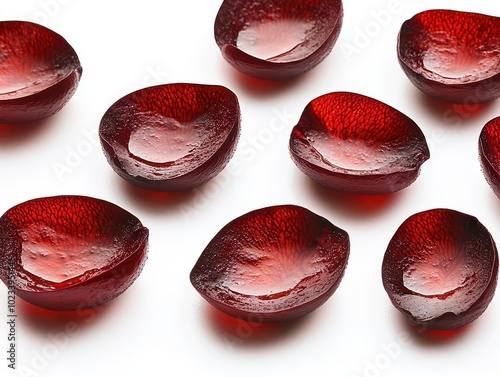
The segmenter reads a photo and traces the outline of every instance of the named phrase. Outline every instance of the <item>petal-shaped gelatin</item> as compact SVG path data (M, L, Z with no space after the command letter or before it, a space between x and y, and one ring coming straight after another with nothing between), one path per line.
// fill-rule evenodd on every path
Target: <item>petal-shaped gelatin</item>
M423 92L438 99L450 102L472 104L488 102L500 96L500 18L492 16L475 13L450 10L429 10L417 14L412 18L403 23L398 38L398 57L400 65L412 83Z
M415 122L397 110L375 99L354 93L344 92L334 92L319 97L311 101L304 110L298 123L292 131L289 146L292 159L300 170L315 181L334 189L359 194L381 194L394 192L403 189L415 181L422 165L430 156L424 135Z
M325 219L304 208L292 205L281 205L252 211L232 221L220 230L204 250L193 269L190 276L193 286L213 306L230 315L254 322L275 322L289 320L308 314L324 303L336 290L343 276L348 261L350 244L348 234Z
M486 180L498 198L500 198L500 116L486 123L481 132L479 138L479 153L482 170Z
M38 24L22 21L1 21L0 26L0 123L12 123L27 122L42 119L52 115L62 109L75 93L83 71L75 51L62 36Z
M124 292L135 280L141 272L147 257L148 231L135 216L112 203L94 198L78 196L57 196L30 200L8 210L0 219L0 277L7 286L14 288L17 295L28 302L50 310L75 311L104 304Z
M382 278L384 287L393 305L412 322L430 329L447 330L459 328L477 319L486 309L493 297L497 283L498 267L498 252L494 241L488 231L475 217L451 209L434 209L412 215L399 227L389 244L384 257L382 267Z
M222 4L216 17L214 29L215 39L225 59L235 68L241 72L250 76L266 79L285 79L299 75L315 67L330 53L340 33L343 19L343 8L341 0L230 0L225 0Z
M139 187L156 191L181 191L191 189L206 182L221 172L234 154L240 131L240 109L238 99L233 92L222 86L180 83L149 87L132 93L124 97L111 106L102 119L99 131L101 143L108 161L117 174L129 182Z

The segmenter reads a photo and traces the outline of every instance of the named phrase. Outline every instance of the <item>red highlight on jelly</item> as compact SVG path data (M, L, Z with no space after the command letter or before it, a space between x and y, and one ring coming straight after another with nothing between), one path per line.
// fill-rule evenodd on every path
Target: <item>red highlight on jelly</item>
M231 0L226 0L222 3L216 18L214 28L215 40L227 62L239 71L247 75L264 79L285 79L297 76L314 68L330 54L340 33L343 19L343 8L341 0L284 1L278 0L255 0L251 1Z
M0 123L23 123L42 119L50 116L61 110L72 97L76 91L82 74L82 68L76 52L64 38L50 29L34 23L22 21L1 21L0 26L0 54L1 58L0 73Z
M223 170L233 155L236 147L240 132L240 109L238 100L235 94L224 86L181 83L161 85L142 89L127 95L111 106L102 118L99 129L100 140L107 160L115 172L131 184L148 190L168 192L190 190L210 180Z
M417 14L403 23L398 38L398 57L400 65L411 82L423 92L440 100L457 103L474 104L482 103L494 100L500 96L500 18L482 14L449 10L429 10Z
M319 307L333 294L339 285L344 274L348 261L350 245L348 234L322 217L302 207L291 205L282 205L259 209L248 213L232 221L222 228L210 242L202 253L191 272L190 279L194 287L210 304L229 315L253 322L277 322L291 320L307 314Z
M487 308L493 297L497 285L499 260L496 245L490 233L475 217L451 209L433 209L412 215L399 227L389 243L382 263L382 278L384 287L393 305L411 321L420 326L434 330L450 330L462 327L476 320Z
M13 284L17 296L32 304L49 310L74 311L96 306L106 303L123 293L139 276L146 261L148 245L148 231L135 216L112 203L98 199L80 196L57 196L34 199L17 205L8 210L0 219L0 266L7 266L13 263L15 273L14 280L5 267L0 268L0 278L7 284Z
M297 125L292 130L289 145L291 158L301 171L314 180L330 188L356 194L388 194L405 188L415 181L419 174L421 166L430 156L425 137L416 123L404 114L382 102L360 94L345 92L334 92L319 97L311 101L304 110Z

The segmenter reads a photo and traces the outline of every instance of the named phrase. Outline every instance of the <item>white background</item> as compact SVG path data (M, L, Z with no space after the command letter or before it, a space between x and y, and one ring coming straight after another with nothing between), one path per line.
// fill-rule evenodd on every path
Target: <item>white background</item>
M0 127L0 172L2 179L1 212L31 198L64 194L81 194L109 200L134 213L150 230L150 253L144 271L131 288L112 303L82 316L36 311L18 300L18 367L23 366L30 376L136 376L140 375L191 376L350 376L499 376L500 299L497 295L481 318L451 338L438 339L409 325L390 303L381 283L381 263L385 249L396 228L412 213L442 206L474 215L500 240L500 203L483 178L478 161L477 138L484 123L500 114L499 100L477 109L448 107L427 98L411 85L396 62L396 37L402 22L420 11L435 8L466 10L500 16L500 6L493 0L431 0L411 1L368 0L344 1L345 18L341 34L332 54L314 70L288 83L260 85L237 74L223 59L213 39L213 23L221 0L142 1L1 0L0 18L38 21L64 36L78 52L84 73L76 95L60 113L34 126ZM299 204L323 216L349 233L351 240L351 255L344 279L336 293L320 309L296 322L272 326L250 325L221 315L204 302L188 281L190 270L208 242L224 224L252 209L283 203ZM146 86L171 82L188 82L226 85L239 96L242 114L242 135L230 167L207 185L182 195L149 195L123 182L109 167L96 138L99 122L106 109L123 95ZM432 158L423 165L420 177L411 187L393 195L373 199L337 194L310 182L289 159L288 138L307 102L320 95L341 90L357 92L382 100L411 117L425 131ZM10 375L5 358L7 326L0 326L0 376ZM6 308L6 288L0 288L0 305Z

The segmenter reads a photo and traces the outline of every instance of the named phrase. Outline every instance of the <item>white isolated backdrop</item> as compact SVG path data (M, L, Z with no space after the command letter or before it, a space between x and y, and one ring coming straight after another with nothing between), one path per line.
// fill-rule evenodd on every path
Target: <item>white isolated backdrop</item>
M150 254L142 275L128 291L108 305L77 316L35 310L18 300L18 370L14 372L6 368L7 326L0 326L0 376L166 376L293 376L414 377L439 375L500 377L498 342L500 335L500 297L496 297L481 318L451 338L438 339L409 325L390 303L381 283L381 262L388 243L398 226L413 213L442 206L474 215L490 230L494 238L500 241L500 203L483 178L478 161L477 138L484 123L500 114L500 101L477 108L447 107L425 97L406 79L396 59L396 37L402 22L425 9L442 8L472 11L500 16L500 3L490 0L464 1L344 0L344 24L334 51L314 70L290 82L258 88L225 63L213 39L213 23L221 0L157 1L1 0L0 18L36 21L63 35L77 51L83 67L83 76L76 95L61 112L36 126L0 127L0 169L3 183L0 212L34 197L79 194L109 200L134 213L150 230ZM207 243L225 223L251 210L285 203L301 205L323 216L349 233L351 241L351 258L340 288L321 308L296 322L272 326L245 323L217 313L199 296L189 282L189 272ZM230 165L211 182L191 192L175 196L149 196L123 182L107 164L97 139L97 129L102 115L113 102L132 91L151 85L176 82L216 84L227 86L239 96L242 114L242 131L238 148ZM384 101L414 119L426 135L432 158L423 165L420 177L412 186L398 193L373 200L336 193L312 183L293 165L288 152L288 137L307 102L320 95L339 90L358 92ZM7 293L3 285L0 289L0 316L4 311L6 323Z

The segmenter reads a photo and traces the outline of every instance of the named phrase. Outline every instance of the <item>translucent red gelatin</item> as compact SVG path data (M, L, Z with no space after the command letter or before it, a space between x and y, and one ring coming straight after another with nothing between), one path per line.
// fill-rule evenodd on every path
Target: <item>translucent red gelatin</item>
M337 190L360 194L381 194L394 192L409 186L417 178L421 166L430 156L424 135L415 122L397 110L375 99L354 93L342 92L334 92L319 97L311 101L304 110L298 123L292 131L289 146L292 159L300 170L319 183Z
M188 190L204 183L220 173L232 157L236 147L240 131L240 109L238 99L233 92L222 86L180 83L150 87L132 93L124 97L111 106L102 119L99 132L101 143L108 161L114 170L123 178L136 186L155 191L177 191Z
M235 0L225 0L221 6L217 15L214 28L215 39L225 59L235 68L241 72L250 76L267 79L283 79L293 77L303 73L315 67L330 53L340 33L343 19L343 8L341 0L302 0L298 1L284 0L255 0L251 1Z
M481 132L479 138L479 153L482 170L486 180L498 198L500 198L500 116L486 123Z
M82 69L78 58L74 50L62 36L38 24L21 21L1 21L0 26L0 123L12 123L27 122L41 119L52 115L59 111L70 99L74 95L81 77Z
M493 297L497 283L498 267L498 255L495 243L487 229L474 217L457 211L446 209L433 209L410 216L398 229L389 244L383 260L382 271L383 285L395 307L413 322L430 329L441 330L449 330L461 327L477 319L486 309Z
M58 196L31 200L11 208L0 219L0 277L8 287L12 286L19 297L33 304L47 309L73 311L104 304L124 292L140 274L147 256L148 231L135 216L113 204L99 199L77 196Z
M194 287L213 306L230 315L254 322L275 322L293 319L309 313L324 303L336 290L343 276L348 260L350 244L348 234L325 219L304 208L291 205L282 205L255 210L232 221L220 230L204 250L193 269L190 278Z
M500 96L500 18L476 13L447 10L429 10L417 14L403 24L398 37L398 56L401 67L412 83L423 92L441 100L458 103L481 103L490 101Z

